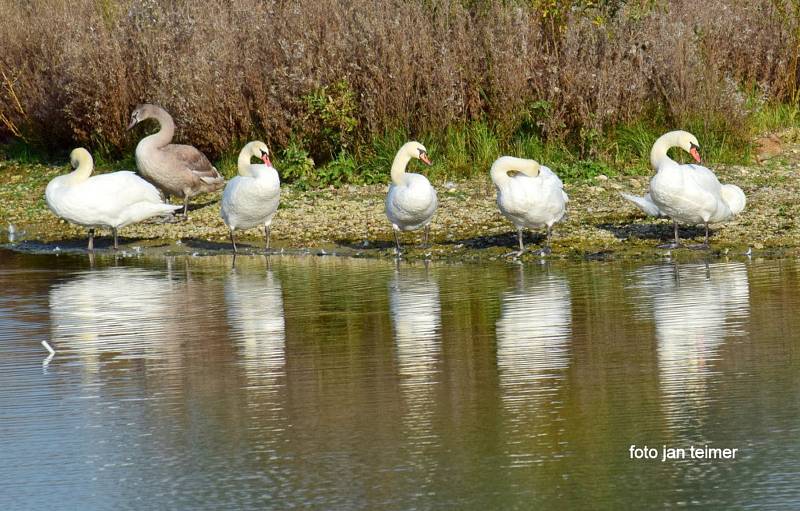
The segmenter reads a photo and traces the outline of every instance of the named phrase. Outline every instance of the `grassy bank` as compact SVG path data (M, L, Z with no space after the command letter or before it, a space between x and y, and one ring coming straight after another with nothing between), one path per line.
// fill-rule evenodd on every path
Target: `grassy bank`
M730 223L713 227L712 253L742 254L751 246L756 254L800 254L800 230L796 224L800 209L796 197L800 195L800 129L794 128L755 144L758 160L745 164L721 164L707 160L723 182L736 183L746 192L748 202L745 211ZM273 245L279 249L370 256L393 256L393 238L383 207L388 177L385 173L383 183L309 189L288 184L283 188L281 205L273 225ZM647 218L618 195L622 190L642 195L647 189L649 177L635 169L569 180L564 187L570 197L567 218L554 229L553 257L663 257L656 246L672 236L669 221ZM410 256L465 260L501 258L515 247L515 229L499 214L495 201L495 189L486 171L465 179L433 178L433 183L439 192L440 204L432 225L432 248L419 250L420 233L406 233L401 236ZM17 250L84 250L86 231L56 219L45 206L43 192L48 179L67 171L67 164L51 165L0 160L0 242L7 224L15 225ZM172 224L137 224L121 230L123 252L135 253L138 249L196 253L229 250L227 230L219 217L219 193L197 198L188 222ZM259 251L263 243L259 229L242 232L241 243L248 251ZM681 228L681 237L699 240L703 233L701 228ZM533 247L542 241L541 232L527 237ZM97 245L107 251L110 240L105 237ZM693 256L688 251L674 251L673 257Z

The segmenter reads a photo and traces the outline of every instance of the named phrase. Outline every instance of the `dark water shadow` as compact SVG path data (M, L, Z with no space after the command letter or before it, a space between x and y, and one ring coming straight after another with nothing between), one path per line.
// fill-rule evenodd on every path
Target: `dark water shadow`
M229 240L224 242L207 240L198 238L182 238L181 242L185 247L202 250L228 252L233 252L233 248L231 243ZM248 243L237 240L237 248L240 250L250 250L259 249L263 250L263 245L252 245Z
M339 239L335 239L334 242L337 246L357 251L366 250L384 250L393 249L395 246L395 242L391 240L366 240L358 241ZM401 244L404 242L401 238Z
M440 241L440 245L462 245L466 248L475 249L481 249L493 247L505 247L514 249L518 248L518 239L516 230L507 232L489 235L482 235L465 238ZM546 235L544 232L524 230L523 233L523 241L527 247L529 245L543 245L546 240Z
M82 253L88 252L88 236L61 239L54 241L47 242L35 239L27 239L1 245L5 248L20 252L43 253L63 252ZM138 243L147 243L147 248L158 248L171 245L168 241L160 240L154 244L152 239L133 237L118 236L119 252L132 249ZM94 235L94 251L114 252L113 243L113 237L110 233L106 235Z
M596 228L605 230L613 234L617 239L624 240L632 238L669 241L673 239L674 234L672 222L666 221L662 223L644 224L629 223L629 222L595 224ZM679 235L681 239L690 239L705 236L705 226L681 226L679 223ZM709 229L709 235L713 237L713 231Z

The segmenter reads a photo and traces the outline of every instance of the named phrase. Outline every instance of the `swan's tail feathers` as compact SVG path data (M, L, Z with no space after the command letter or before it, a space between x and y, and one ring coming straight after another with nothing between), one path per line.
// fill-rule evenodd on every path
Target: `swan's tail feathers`
M183 205L174 205L162 203L156 203L144 201L129 205L123 212L124 222L118 226L119 228L154 217L168 215L179 209L183 208Z
M160 213L165 214L171 213L182 208L184 206L180 205L175 205L165 203L161 204L162 205Z
M649 193L644 196L638 196L629 194L622 192L621 196L627 200L635 204L640 209L649 216L653 216L658 217L662 215L657 205L653 202Z
M722 186L721 191L721 195L723 199L727 204L733 214L735 215L741 212L744 208L746 204L746 198L744 192L737 185L727 184Z

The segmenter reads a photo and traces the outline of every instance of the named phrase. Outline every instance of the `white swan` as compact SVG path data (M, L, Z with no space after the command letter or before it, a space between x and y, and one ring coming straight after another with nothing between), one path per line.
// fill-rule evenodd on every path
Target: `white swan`
M91 154L85 148L76 148L71 153L70 158L74 171L68 174L56 177L48 183L45 193L46 202L53 213L69 222L89 228L88 250L93 250L94 230L100 227L111 228L114 239L114 249L118 249L117 229L152 217L169 214L181 207L166 204L162 201L159 192L154 186L130 171L121 171L90 177L94 168Z
M264 225L266 249L270 248L270 228L272 220L278 208L280 199L280 181L277 171L272 167L269 157L269 150L264 142L254 141L247 144L241 151L238 158L238 169L239 175L230 180L226 186L223 194L221 206L221 217L230 230L230 236L234 251L237 251L234 236L234 229L247 229L260 225ZM262 160L264 164L250 164L251 157L256 157Z
M651 180L649 193L643 197L622 193L623 197L635 204L647 214L653 216L667 216L673 220L675 241L668 248L681 247L678 234L678 222L693 224L703 223L705 227L705 241L701 247L708 247L708 224L727 221L744 209L746 202L745 194L738 186L729 184L722 185L712 171L705 167L693 164L679 165L666 154L671 147L679 147L691 154L698 163L701 161L698 141L693 135L685 131L672 131L661 136L652 147L650 155L651 166L657 173Z
M523 228L547 228L547 242L541 253L548 253L551 238L552 226L564 217L569 198L563 190L563 183L550 169L533 160L506 156L502 156L493 163L490 171L491 177L497 189L497 203L501 213L517 227L519 246L518 256L524 252ZM508 172L517 172L512 177Z
M407 231L425 228L424 245L428 243L429 225L437 207L437 194L426 177L420 174L406 172L407 163L413 158L418 159L430 166L431 162L424 146L418 142L412 141L403 145L396 154L391 169L391 183L386 200L386 214L392 225L398 253L400 252L400 246L398 231Z

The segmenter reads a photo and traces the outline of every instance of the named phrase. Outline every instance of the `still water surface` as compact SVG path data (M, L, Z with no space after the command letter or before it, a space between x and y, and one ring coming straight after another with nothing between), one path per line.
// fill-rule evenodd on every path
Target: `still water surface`
M87 261L83 256L32 256L0 252L0 509L671 509L798 509L800 496L800 262L751 260L644 264L606 262L484 265L396 264L384 261L311 257L239 257L233 269L227 256ZM739 449L735 460L660 460L663 445L674 448L708 446ZM629 446L658 448L658 460L630 460ZM44 339L59 352L45 366Z

